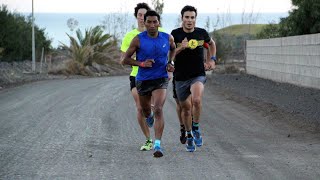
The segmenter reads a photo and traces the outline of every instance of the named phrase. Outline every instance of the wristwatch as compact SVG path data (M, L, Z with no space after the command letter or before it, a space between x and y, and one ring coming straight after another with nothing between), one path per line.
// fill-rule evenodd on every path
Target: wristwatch
M210 59L214 61L216 61L216 59L217 61L216 56L212 56Z

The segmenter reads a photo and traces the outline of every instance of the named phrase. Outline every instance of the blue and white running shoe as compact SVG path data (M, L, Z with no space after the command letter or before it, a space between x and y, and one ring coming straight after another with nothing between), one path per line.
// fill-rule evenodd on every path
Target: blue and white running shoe
M186 149L188 152L192 152L196 151L196 147L194 143L194 139L192 136L191 138L187 138L186 145Z
M203 145L203 141L200 130L201 129L192 131L194 137L194 141L197 147L199 147Z

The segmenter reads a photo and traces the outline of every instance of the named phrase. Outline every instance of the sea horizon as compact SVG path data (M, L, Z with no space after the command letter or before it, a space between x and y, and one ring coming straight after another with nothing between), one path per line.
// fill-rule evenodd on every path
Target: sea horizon
M69 40L67 34L73 36L78 28L83 32L87 29L97 26L103 26L106 33L115 34L119 40L124 36L125 33L136 27L136 20L132 13L34 13L35 23L39 28L44 29L46 34L49 39L52 39L52 47L57 48L61 43L68 44ZM279 23L280 18L287 17L289 13L284 13L279 13L201 13L198 14L197 19L196 26L207 29L211 32L215 29L220 29L231 25L240 24L260 24ZM161 24L167 33L169 33L174 29L180 26L179 22L180 16L178 13L166 13L161 15ZM77 20L78 24L72 32L66 21L70 19ZM26 17L31 15L31 13L20 13Z

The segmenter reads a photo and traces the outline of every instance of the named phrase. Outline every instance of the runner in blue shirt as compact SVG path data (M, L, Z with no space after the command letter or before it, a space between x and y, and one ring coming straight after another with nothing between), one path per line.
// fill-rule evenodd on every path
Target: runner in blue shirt
M164 119L162 110L166 97L166 91L168 84L168 75L167 71L172 72L175 70L171 63L175 53L175 46L173 37L169 34L157 31L160 24L160 15L156 12L152 10L148 10L144 17L146 31L139 34L133 39L127 51L126 51L123 63L130 65L139 66L138 72L136 78L136 85L142 110L148 125L152 126L155 118L155 123L154 127L155 131L154 152L154 157L163 157L163 152L160 144L164 126ZM154 109L154 115L151 111L151 96L153 97ZM134 53L136 53L136 60L131 58ZM169 55L169 61L168 58L168 53Z

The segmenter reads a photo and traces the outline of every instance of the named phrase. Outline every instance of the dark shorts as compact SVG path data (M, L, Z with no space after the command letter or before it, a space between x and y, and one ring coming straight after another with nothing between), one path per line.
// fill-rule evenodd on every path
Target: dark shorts
M192 78L188 80L184 81L175 81L175 84L176 94L179 101L185 101L191 93L190 89L193 84L197 82L201 82L201 83L205 84L206 80L206 77L204 76L197 76L199 77Z
M136 85L138 93L141 96L151 96L153 91L157 89L167 89L168 83L168 78L158 78L160 79L148 80L140 81L136 80Z
M130 76L129 78L130 82L130 91L132 91L132 89L136 87L136 82L135 84L136 78L134 76Z
M177 96L175 84L175 77L172 78L173 92L173 98L177 99Z

